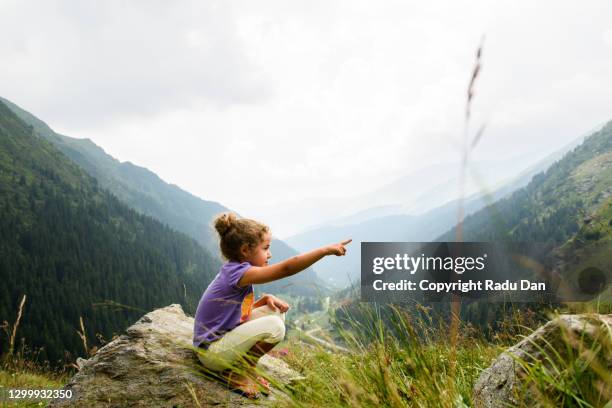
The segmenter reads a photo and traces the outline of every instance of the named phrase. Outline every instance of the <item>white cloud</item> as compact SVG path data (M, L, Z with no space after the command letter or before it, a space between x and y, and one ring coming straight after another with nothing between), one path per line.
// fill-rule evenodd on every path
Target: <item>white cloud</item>
M612 28L605 28L602 33L602 39L605 44L609 46L612 46Z
M217 200L248 215L258 216L274 226L277 208L292 202L321 202L326 197L346 197L374 189L384 181L432 163L458 159L457 143L462 136L466 86L480 37L486 33L482 74L477 84L472 129L486 121L487 129L473 159L504 159L543 156L612 116L612 95L605 90L612 88L609 17L612 7L606 0L583 3L556 1L487 2L319 1L303 2L269 1L157 2L120 2L86 3L75 1L39 2L33 14L31 4L15 1L1 2L0 25L5 33L0 40L0 52L12 62L1 66L2 94L50 123L56 129L76 137L89 137L116 157L149 167L163 178L205 198ZM294 225L274 227L279 236L303 227L297 219ZM315 205L302 211L316 211Z
M0 47L8 52L11 62L0 68L2 76L10 80L3 89L8 95L15 94L40 115L56 122L62 127L76 129L97 129L109 123L137 116L143 121L177 108L194 107L196 103L224 106L254 103L268 97L272 86L258 65L246 57L245 44L236 35L235 21L229 9L220 2L182 2L170 6L163 2L126 2L117 0L97 3L75 1L39 2L32 13L32 5L21 2L4 2L0 19L0 27L12 34L5 37Z

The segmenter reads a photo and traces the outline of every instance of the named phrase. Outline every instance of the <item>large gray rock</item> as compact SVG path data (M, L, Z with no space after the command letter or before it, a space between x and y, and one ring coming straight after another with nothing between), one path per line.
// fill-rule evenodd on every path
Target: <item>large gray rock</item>
M69 400L55 400L48 406L55 407L180 407L235 406L246 407L258 405L281 395L274 392L267 398L254 401L229 391L223 384L204 375L191 343L194 319L185 315L180 305L173 304L167 307L155 310L143 316L122 335L97 351L89 360L79 360L80 370L63 389L72 390L74 397ZM281 360L264 355L260 360L258 368L265 370L276 384L287 384L302 377Z
M540 327L530 335L503 353L486 369L482 372L473 389L473 403L476 408L484 407L541 406L543 397L555 397L554 381L550 381L549 388L542 390L541 385L536 384L526 374L525 367L534 368L540 372L544 370L551 375L550 379L558 378L552 363L558 368L571 366L570 361L578 358L592 362L600 371L587 387L592 386L595 394L604 394L603 405L612 395L612 385L604 382L612 371L612 315L590 314L588 315L562 315Z

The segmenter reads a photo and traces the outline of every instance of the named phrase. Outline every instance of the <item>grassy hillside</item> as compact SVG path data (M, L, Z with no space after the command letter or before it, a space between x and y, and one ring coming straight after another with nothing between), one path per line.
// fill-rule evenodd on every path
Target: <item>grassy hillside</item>
M306 380L287 390L290 406L309 407L473 407L472 391L481 371L490 365L499 354L531 333L539 324L531 319L532 314L509 310L499 322L501 328L493 340L469 323L461 323L456 340L449 337L448 327L427 308L380 308L370 304L361 304L359 312L368 317L364 322L354 321L341 325L335 334L349 351L338 353L303 341L298 334L288 341L288 362L306 375ZM522 381L531 388L533 399L525 406L552 407L603 407L612 397L612 390L604 385L612 381L611 373L601 369L612 351L609 333L610 327L601 327L600 342L589 343L586 339L564 338L559 346L565 350L577 350L589 358L564 359L559 356L565 352L551 348L542 351L543 361L529 362L517 359L517 363L527 368ZM328 340L331 334L318 330L317 336ZM380 313L387 313L388 325L380 320ZM286 401L273 406L288 406ZM519 391L518 400L526 396ZM547 317L554 318L556 314L552 313Z

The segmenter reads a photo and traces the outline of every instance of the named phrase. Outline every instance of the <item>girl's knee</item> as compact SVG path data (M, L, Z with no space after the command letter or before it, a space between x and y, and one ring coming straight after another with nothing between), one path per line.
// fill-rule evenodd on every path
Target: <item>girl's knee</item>
M275 315L273 316L269 316L270 324L269 328L270 336L265 342L272 343L277 343L281 342L284 338L286 330L284 320L284 316L282 317L279 315Z

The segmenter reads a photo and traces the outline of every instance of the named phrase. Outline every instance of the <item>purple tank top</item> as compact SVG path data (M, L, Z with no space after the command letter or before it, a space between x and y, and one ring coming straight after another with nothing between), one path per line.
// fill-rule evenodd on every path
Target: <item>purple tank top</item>
M196 348L202 343L209 343L218 339L244 321L248 320L251 311L254 298L253 285L248 285L241 288L238 283L242 276L252 265L247 262L240 263L231 261L224 264L217 275L209 285L200 299L195 315L193 344Z

